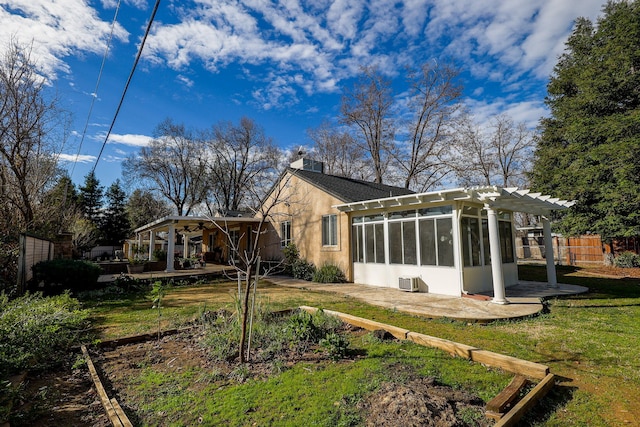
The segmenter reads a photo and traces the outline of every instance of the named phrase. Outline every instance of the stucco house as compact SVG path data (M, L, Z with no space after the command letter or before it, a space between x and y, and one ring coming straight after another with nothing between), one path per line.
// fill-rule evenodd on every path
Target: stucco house
M282 250L288 243L295 243L302 257L318 266L329 263L339 266L350 281L363 284L456 296L493 291L495 303L506 303L504 288L518 283L513 212L525 212L541 216L546 240L551 238L549 216L551 211L569 208L573 203L522 190L489 186L416 193L407 189L325 174L321 163L301 158L283 173L262 203L268 218L259 242L263 259L277 259L282 257ZM216 222L229 230L236 247L251 248L258 234L259 214L253 218L197 218L198 223L202 223L202 247L205 252L222 251L221 262L230 256L224 236L217 227L207 225ZM139 233L159 229L159 225L173 226L174 231L180 230L180 219L169 217L135 231ZM547 264L549 286L557 286L553 256L549 256Z

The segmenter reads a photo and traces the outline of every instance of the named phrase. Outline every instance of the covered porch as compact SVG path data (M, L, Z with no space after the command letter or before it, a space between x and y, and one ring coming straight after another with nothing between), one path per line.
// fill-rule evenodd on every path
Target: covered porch
M135 230L135 244L139 251L142 247L145 252L140 255L148 260L153 260L158 251L164 254L166 261L166 273L176 272L176 260L180 260L180 264L190 259L189 268L196 262L205 269L208 265L228 265L232 263L233 254L245 250L250 250L254 241L254 237L260 220L252 217L217 217L195 216L166 216L143 226ZM125 249L128 258L134 257L133 244L130 243ZM181 247L177 244L179 240L183 241ZM163 242L159 246L158 241Z

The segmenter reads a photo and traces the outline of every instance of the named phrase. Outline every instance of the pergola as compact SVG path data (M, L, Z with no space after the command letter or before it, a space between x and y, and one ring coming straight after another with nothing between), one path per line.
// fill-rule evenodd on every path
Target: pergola
M500 249L498 221L498 211L503 210L539 215L542 219L545 247L548 286L557 287L550 222L550 215L551 211L566 209L572 206L574 202L532 192L528 189L508 188L493 186L480 186L482 187L460 188L361 201L343 204L335 206L338 210L348 213L386 211L400 208L417 209L437 204L464 202L482 206L487 214L492 277L494 294L493 302L501 304L509 303L505 297L505 288Z
M166 216L136 229L135 228L136 239L141 247L142 237L147 232L149 236L149 259L151 259L157 233L164 232L167 234L167 266L165 271L170 272L174 271L174 265L173 260L175 249L176 233L182 234L186 238L191 238L198 235L202 236L204 230L209 229L216 229L227 230L230 226L242 223L257 223L261 220L251 217L217 217L195 216ZM184 258L188 257L188 245L184 245L183 252Z

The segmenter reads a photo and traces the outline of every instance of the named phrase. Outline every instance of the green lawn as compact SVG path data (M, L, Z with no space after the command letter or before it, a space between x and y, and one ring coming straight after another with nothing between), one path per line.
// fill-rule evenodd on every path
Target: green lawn
M591 292L579 296L549 300L549 313L516 322L497 322L486 325L461 323L444 319L430 320L376 307L338 295L283 288L267 285L260 288L260 300L276 309L308 305L340 311L536 362L547 364L561 379L560 385L536 408L538 425L565 426L606 426L622 424L640 419L640 405L637 398L640 392L640 372L638 364L640 349L640 279L617 279L596 277L587 270L558 267L558 280L563 283L577 284L589 287ZM119 299L92 300L86 303L92 310L94 323L105 339L136 333L155 331L158 313L151 309L151 300L143 295L128 295ZM162 315L163 327L180 326L197 317L204 306L210 309L233 305L234 283L216 283L208 285L173 288L164 299ZM209 410L221 414L223 405L235 406L234 399L247 399L256 393L261 396L271 396L278 381L300 381L292 370L285 377L237 387L237 395L224 402L196 404L213 405ZM527 266L520 269L520 278L526 280L544 280L545 267ZM347 397L352 387L358 387L358 379L328 387ZM450 359L452 364L437 371L460 373L469 363L458 365L460 360ZM263 410L276 412L278 403L266 398ZM300 419L289 422L273 420L274 425L295 425ZM329 369L329 377L349 378L351 374L333 373ZM250 413L257 417L262 409L252 408ZM493 373L487 372L486 382L494 381ZM333 420L345 414L333 412ZM198 398L191 396L189 402L199 402ZM361 367L354 367L354 377ZM539 412L546 413L541 419ZM332 394L328 400L337 398Z

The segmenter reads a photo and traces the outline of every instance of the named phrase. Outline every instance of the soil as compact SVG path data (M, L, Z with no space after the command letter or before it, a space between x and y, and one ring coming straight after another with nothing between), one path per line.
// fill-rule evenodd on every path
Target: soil
M86 426L103 427L112 426L95 390L87 368L73 369L68 365L52 371L37 373L29 373L18 391L18 398L14 403L12 415L10 421L11 426L55 427L64 426Z
M584 274L598 277L613 278L640 278L640 268L623 268L612 266L588 266L590 267L581 268L579 271L580 274Z
M208 368L231 378L235 363L213 363L198 343L200 336L199 330L195 328L192 332L163 337L160 341L154 340L91 351L91 356L109 396L116 398L135 426L143 421L137 419L139 396L129 395L124 383L129 379L138 376L144 367L163 372L173 372L197 366ZM356 409L361 414L366 426L468 426L455 416L465 408L473 408L476 414L474 425L492 425L489 421L476 415L484 412L484 401L465 392L436 384L432 378L409 377L409 381L399 384L394 382L384 383L378 391L359 402ZM38 395L38 387L47 387L48 403L35 412L32 408L29 418L22 423L12 421L11 425L48 426L93 426L102 427L110 424L93 386L87 368L72 370L68 369L29 380L28 391L34 396ZM272 376L273 363L249 363L252 378ZM316 351L311 351L291 358L285 364L290 365L300 360L323 363L325 356ZM190 390L196 390L207 383L195 381Z

